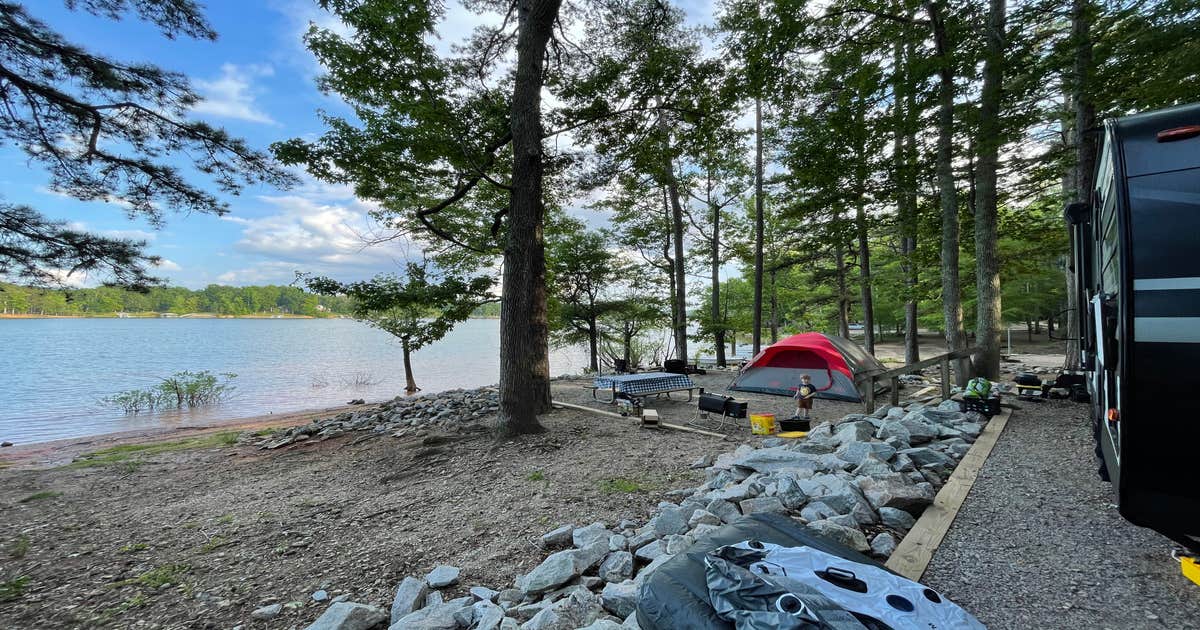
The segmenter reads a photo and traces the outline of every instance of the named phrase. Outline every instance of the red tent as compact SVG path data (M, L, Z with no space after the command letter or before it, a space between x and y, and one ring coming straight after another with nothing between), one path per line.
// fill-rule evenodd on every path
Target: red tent
M765 348L746 364L730 386L730 390L793 396L799 384L801 374L809 374L812 383L819 391L816 397L837 400L862 402L861 394L854 381L860 375L884 371L882 364L858 345L842 337L811 332L794 335Z

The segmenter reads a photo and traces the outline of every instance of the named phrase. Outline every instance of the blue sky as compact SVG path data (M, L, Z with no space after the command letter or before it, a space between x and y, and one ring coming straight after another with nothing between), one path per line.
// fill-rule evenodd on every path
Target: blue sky
M360 236L371 229L365 215L371 204L356 199L348 188L324 184L304 175L302 185L286 191L265 187L246 188L238 197L228 197L232 211L227 217L168 215L166 228L155 231L142 220L128 220L122 207L98 202L80 202L49 191L45 173L14 147L0 147L0 192L6 202L29 204L51 217L66 220L93 231L148 240L151 252L167 260L156 273L173 284L196 288L212 283L240 285L291 282L297 270L327 274L345 280L365 279L381 271L391 271L412 249L403 244L363 248ZM335 24L312 0L212 0L207 3L207 16L220 38L214 42L185 39L166 40L154 26L132 18L117 22L66 9L58 0L25 2L30 13L78 44L121 61L153 63L188 76L204 99L193 115L221 126L263 151L274 141L295 137L313 137L323 130L316 111L347 112L337 97L319 94L313 82L321 69L300 40L309 23ZM465 35L484 18L451 5L443 24L441 48ZM713 7L707 0L683 3L693 21L706 20Z

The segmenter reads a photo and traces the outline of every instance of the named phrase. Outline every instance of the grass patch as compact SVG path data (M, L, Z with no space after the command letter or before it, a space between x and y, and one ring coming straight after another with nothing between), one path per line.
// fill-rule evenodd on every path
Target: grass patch
M23 498L19 500L19 503L29 503L61 496L62 493L57 491L41 491Z
M83 468L118 465L124 467L130 472L134 471L143 463L132 458L136 456L149 456L169 452L230 446L237 443L238 431L225 431L176 441L141 444L120 445L86 454L69 464L70 468Z
M611 478L600 481L599 486L602 492L611 494L618 493L635 493L649 490L648 487L639 481L626 478Z
M8 581L0 582L0 603L14 601L20 598L24 593L30 581L27 576L21 576Z
M135 578L131 578L114 583L115 587L134 585L139 585L155 589L159 588L167 584L180 584L184 574L191 568L187 565L177 564L171 564L154 568L141 574Z
M526 475L526 480L534 482L544 481L546 478L543 472L539 470L535 470Z
M235 542L220 536L215 536L199 547L199 551L202 553L209 553L222 547L230 545Z
M30 548L30 541L29 537L25 535L21 535L13 542L9 550L9 556L14 559L21 559L26 555Z
M134 553L139 551L143 551L149 548L149 545L145 543L130 543L119 548L119 553L125 554Z
M234 521L234 516L231 514L226 514L221 516L216 519L217 523L222 524L232 524Z
M253 435L257 437L265 437L273 435L281 430L278 428L266 428L255 431Z

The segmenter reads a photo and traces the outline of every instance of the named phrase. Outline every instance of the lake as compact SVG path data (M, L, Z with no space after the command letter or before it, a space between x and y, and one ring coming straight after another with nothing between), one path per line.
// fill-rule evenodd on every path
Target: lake
M207 425L226 420L342 405L355 398L378 402L403 393L404 383L401 348L393 336L351 320L263 319L0 319L0 440L18 444L167 426ZM499 321L482 319L463 322L441 341L413 353L412 362L417 383L425 393L497 384L499 377ZM234 394L218 405L192 410L129 415L100 403L100 399L124 390L151 387L160 379L182 370L236 373ZM586 364L586 351L581 348L553 349L550 360L552 375L581 373Z

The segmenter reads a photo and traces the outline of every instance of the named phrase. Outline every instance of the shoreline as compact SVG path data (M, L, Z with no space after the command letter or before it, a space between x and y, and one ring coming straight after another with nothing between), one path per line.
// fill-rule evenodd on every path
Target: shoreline
M121 445L154 443L234 430L240 431L290 427L305 424L313 420L335 415L348 411L372 409L382 403L374 402L358 405L345 405L276 414L268 414L223 420L195 426L145 428L16 445L0 448L0 470L9 470L53 467L63 465L86 453Z

